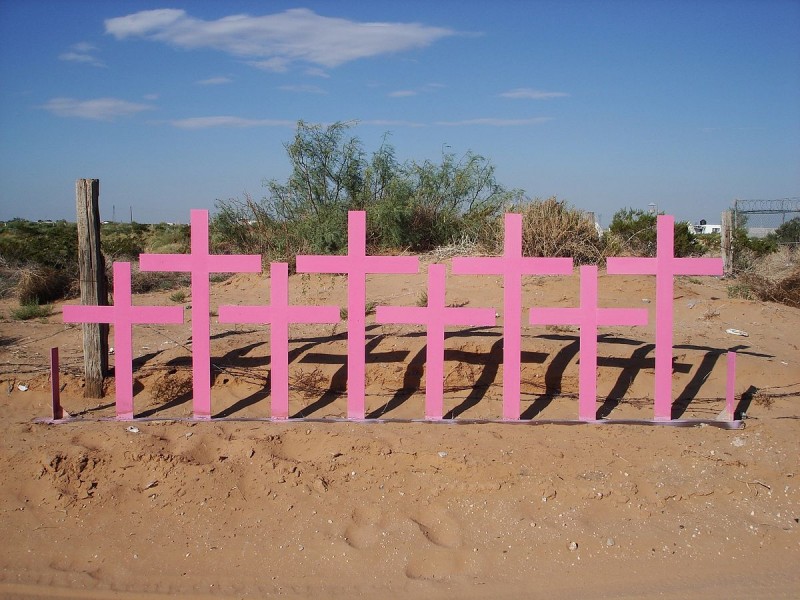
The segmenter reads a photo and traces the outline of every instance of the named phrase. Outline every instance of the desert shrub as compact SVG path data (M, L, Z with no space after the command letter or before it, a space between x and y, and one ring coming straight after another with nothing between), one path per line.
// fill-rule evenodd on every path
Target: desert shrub
M780 303L800 309L800 267L787 276L777 279L772 279L756 272L752 272L742 276L742 285L747 287L752 295L760 300Z
M753 290L749 284L742 282L739 282L728 285L727 289L727 296L730 298L736 298L750 300L754 299Z
M188 253L190 249L191 238L190 237L190 226L183 224L174 224L160 223L150 227L144 246L144 251L152 253Z
M16 285L16 294L21 304L38 303L44 303L63 298L69 295L73 279L66 271L37 265L33 265L19 269L19 278Z
M39 303L38 299L34 299L20 304L18 308L12 309L11 314L12 318L16 320L28 320L36 318L44 318L52 314L52 306L48 304L43 305Z
M367 239L372 250L385 251L396 249L423 251L461 240L464 236L477 237L489 233L485 223L497 217L520 193L506 190L495 179L493 166L483 157L469 152L457 161L453 154L444 154L440 164L429 161L398 163L392 146L385 141L369 158L358 139L347 135L350 124L312 125L299 121L294 139L285 146L293 170L285 184L272 179L266 183L267 196L258 202L250 198L218 201L212 229L214 246L221 250L260 253L270 260L292 260L299 252L336 254L345 251L347 244L347 213L351 210L364 210L368 212Z
M566 202L552 198L543 201L537 200L523 204L519 209L522 215L523 230L522 235L523 254L527 256L546 257L572 257L576 264L595 264L601 261L603 256L601 240L592 218L585 212L569 207Z
M10 263L21 265L31 264L68 271L77 270L77 225L63 221L53 222L33 222L20 219L15 219L6 223L0 234L0 256Z
M619 211L614 214L609 230L610 235L608 242L615 247L615 252L607 252L608 255L619 254L629 254L637 256L655 256L657 248L657 218L655 214L638 209L627 208ZM695 234L689 231L688 223L683 221L675 221L674 226L674 256L682 257L703 254L705 250L697 241Z
M190 274L186 273L172 272L141 271L138 267L138 263L134 263L131 276L131 292L138 294L171 290L181 287L189 286L191 282Z
M800 217L794 217L794 218L784 223L776 229L776 230L770 237L780 244L800 244Z

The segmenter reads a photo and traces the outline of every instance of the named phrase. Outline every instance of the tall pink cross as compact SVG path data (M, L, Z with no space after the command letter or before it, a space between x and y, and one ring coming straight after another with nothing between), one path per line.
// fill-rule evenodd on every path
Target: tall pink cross
M529 318L530 324L575 325L580 327L579 410L579 420L592 421L596 420L597 376L597 338L599 326L622 325L646 325L648 317L646 309L626 309L598 308L598 270L596 266L581 266L580 271L580 306L576 308L531 308Z
M657 252L655 258L608 258L606 271L610 274L654 274L656 278L656 327L654 415L656 420L670 420L672 403L673 301L674 275L714 275L721 276L723 272L723 263L721 258L675 258L674 253L674 216L659 215L657 219Z
M114 306L90 306L68 305L63 307L63 318L65 322L88 323L106 323L113 324L115 355L116 414L118 419L133 419L132 332L132 324L167 323L183 323L183 308L179 306L166 307L152 306L132 306L131 295L131 266L129 262L117 262L113 264L114 283Z
M442 418L443 410L444 380L444 343L445 325L456 325L471 326L494 325L496 316L493 309L447 307L445 303L445 288L446 266L441 264L430 264L428 272L427 307L381 306L376 309L376 322L385 323L419 324L427 326L425 419L438 420Z
M140 254L140 269L146 271L170 271L191 273L192 318L193 409L195 419L209 419L211 415L211 391L210 316L209 274L221 272L261 272L261 257L257 255L209 255L208 210L191 210L191 254Z
M410 274L418 272L418 257L366 256L366 213L362 211L349 211L348 216L348 254L343 256L296 256L297 272L334 273L344 273L348 275L348 302L347 306L348 340L347 384L348 392L348 419L363 419L365 412L365 357L366 335L366 273L399 274Z
M521 344L522 309L522 275L566 275L572 272L572 258L534 258L522 256L522 215L518 213L510 213L505 215L504 255L500 257L483 257L477 258L457 257L452 260L452 273L457 274L469 274L502 275L504 288L503 343L503 420L518 420L520 416Z
M339 306L289 306L288 301L288 263L272 262L270 269L270 306L252 306L220 305L219 310L219 323L270 323L271 381L271 418L276 419L287 419L289 411L288 401L289 379L288 365L289 339L289 323L337 323L340 319Z

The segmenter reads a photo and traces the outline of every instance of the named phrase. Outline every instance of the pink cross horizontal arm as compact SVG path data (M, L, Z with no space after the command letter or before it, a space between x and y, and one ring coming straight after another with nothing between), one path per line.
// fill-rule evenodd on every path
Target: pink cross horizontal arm
M651 274L656 276L656 330L654 415L656 420L671 420L672 414L673 311L674 279L675 275L708 275L721 276L723 272L722 258L675 258L674 253L674 216L660 215L657 219L657 252L655 258L608 258L606 271L610 274Z
M517 213L505 214L505 232L503 257L481 258L455 257L452 262L452 274L473 275L499 275L503 276L504 294L503 337L503 420L518 420L520 416L522 298L522 275L569 275L573 268L572 258L531 258L522 256L522 215Z
M343 256L316 256L301 255L296 258L297 271L307 273L343 273L348 275L348 295L347 318L348 325L347 376L348 403L347 414L350 419L363 419L365 414L365 357L366 335L366 274L371 273L396 274L410 274L418 272L418 257L366 256L366 213L362 211L350 211L348 215L348 254Z
M191 213L191 254L140 254L140 269L146 271L164 271L187 272L191 273L192 319L193 408L195 419L209 419L211 414L210 300L209 289L209 277L210 273L231 272L261 272L261 257L257 255L210 255L209 250L209 242L208 211L193 209Z
M219 323L270 323L271 405L271 418L276 419L287 419L289 408L288 402L289 384L288 359L289 345L289 323L337 323L340 319L339 306L289 306L288 267L287 263L273 262L270 268L270 306L250 306L220 305L219 310Z
M599 326L620 325L646 325L648 316L646 309L620 309L598 308L598 270L596 266L581 266L580 271L580 308L530 308L529 319L530 324L576 325L580 327L579 411L579 420L592 421L596 420L597 379L597 338Z
M380 306L376 311L376 322L381 323L419 324L427 326L425 419L440 420L443 414L444 376L444 337L446 325L478 326L495 325L495 309L446 307L445 295L446 266L439 264L430 264L428 272L427 307Z
M131 266L129 262L118 262L113 264L114 282L114 306L79 306L71 305L63 307L63 317L65 322L91 323L108 323L114 325L115 365L114 369L116 393L116 414L118 419L133 419L133 388L132 365L133 356L132 341L132 324L183 323L183 308L178 306L170 307L146 306L133 306L131 295Z

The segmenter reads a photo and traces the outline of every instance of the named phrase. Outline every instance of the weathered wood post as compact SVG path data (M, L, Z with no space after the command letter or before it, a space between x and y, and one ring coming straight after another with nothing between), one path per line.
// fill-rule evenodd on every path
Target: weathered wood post
M731 211L725 211L722 213L721 236L721 254L723 262L723 272L725 276L729 276L733 274L734 268L734 259L733 255L734 249L733 239L734 235L734 230L733 215Z
M76 183L76 199L78 242L78 253L81 305L108 305L107 285L104 260L101 252L100 241L99 196L99 179L78 179ZM84 323L83 328L83 340L85 379L84 397L93 398L101 398L103 394L103 379L108 369L108 324Z

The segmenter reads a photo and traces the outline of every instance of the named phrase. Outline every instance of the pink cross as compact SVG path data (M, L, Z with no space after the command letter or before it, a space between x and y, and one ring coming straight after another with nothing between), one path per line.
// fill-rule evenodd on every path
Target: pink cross
M191 210L191 254L140 254L140 269L146 271L170 271L191 273L192 318L193 407L194 417L198 419L209 419L211 414L211 393L210 318L209 274L216 272L261 272L261 257L257 255L210 255L208 239L208 210Z
M657 252L655 258L608 258L606 271L610 274L656 274L656 328L654 416L656 420L670 420L672 403L673 299L674 275L714 275L721 276L723 272L723 264L721 258L674 258L674 216L659 215L657 219Z
M495 324L495 310L491 309L445 307L445 288L446 266L441 264L430 264L428 273L427 307L379 306L376 311L376 322L381 323L421 324L427 326L425 419L440 420L443 414L444 376L444 334L445 325L479 326Z
M418 272L418 257L366 256L366 213L362 211L349 211L348 216L348 254L343 256L296 256L297 272L334 273L344 273L348 275L348 302L347 306L348 340L347 386L348 390L348 419L363 419L365 412L365 357L366 335L365 325L366 295L366 273L399 274L410 274Z
M505 228L504 253L502 257L484 258L455 257L452 261L452 273L457 274L483 274L502 275L504 288L503 357L503 420L518 420L520 416L520 381L522 309L522 275L564 275L572 273L572 258L530 258L522 256L522 215L517 213L505 214Z
M622 325L646 325L648 317L647 309L624 309L598 308L598 270L596 266L581 266L580 271L580 308L552 308L530 309L529 324L576 325L580 327L579 413L579 419L585 421L596 421L597 334L599 326Z
M289 323L337 323L340 319L339 306L289 306L288 301L288 263L273 262L270 268L270 306L250 306L220 305L219 310L219 323L269 323L271 331L270 337L271 367L271 415L273 419L288 419L288 404L289 372L288 374L289 330Z
M114 282L114 306L88 306L68 305L63 307L63 318L65 322L88 323L108 323L114 325L116 404L117 419L133 419L132 338L132 324L167 323L183 323L183 307L133 306L131 302L131 266L129 262L117 262L113 264Z

